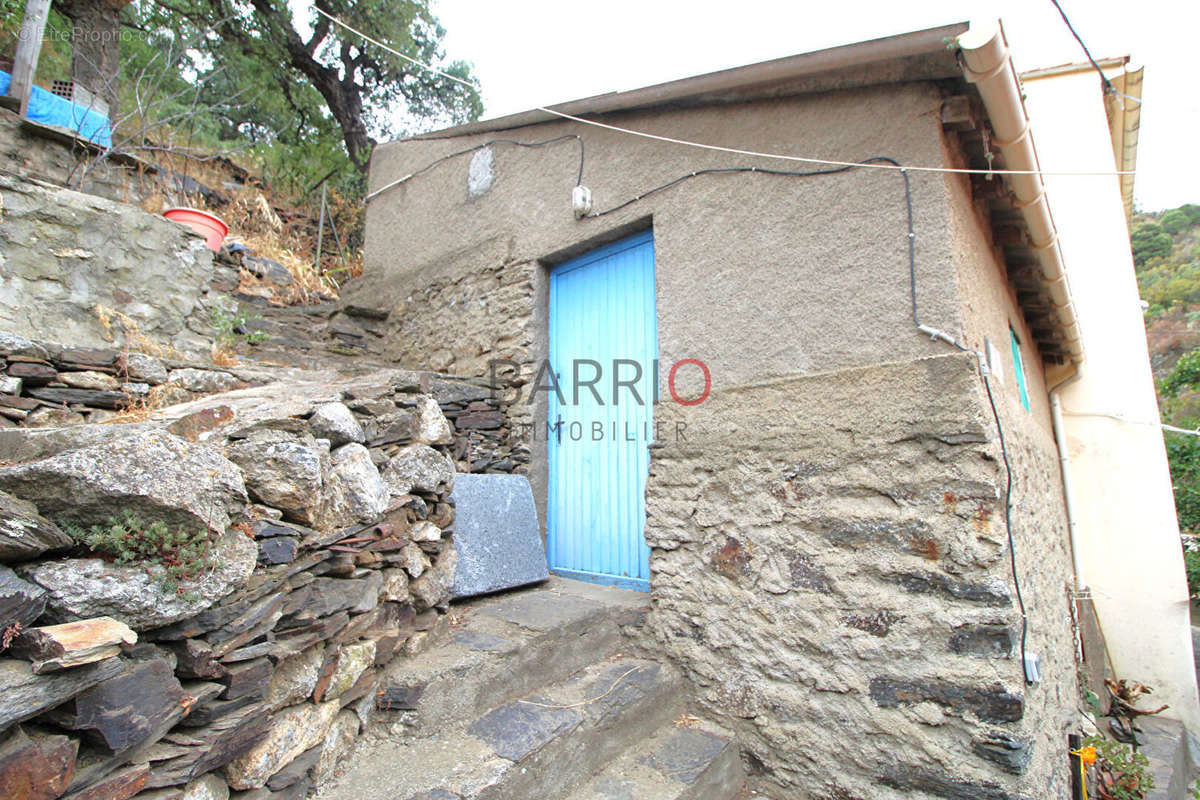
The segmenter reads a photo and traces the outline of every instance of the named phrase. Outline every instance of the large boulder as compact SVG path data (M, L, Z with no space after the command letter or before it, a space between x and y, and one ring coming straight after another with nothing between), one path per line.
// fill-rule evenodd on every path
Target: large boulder
M149 630L183 620L204 610L235 589L244 586L254 569L258 552L255 542L238 530L230 530L214 543L208 560L209 569L196 579L180 581L177 589L171 590L164 586L161 566L119 565L96 558L78 558L45 562L19 568L23 576L48 592L46 616L55 621L64 622L103 616L113 617L137 631Z
M437 494L448 491L453 487L455 476L454 466L449 457L424 444L416 443L403 447L393 456L385 467L382 474L385 485L392 495L399 496L415 491Z
M226 456L242 468L247 487L252 497L260 502L281 510L286 518L309 525L315 524L318 520L326 475L329 467L329 453L327 443L316 441L312 436L266 431L227 445Z
M325 509L323 523L332 528L377 521L387 509L389 496L379 472L372 460L369 452L362 444L352 443L335 450L331 457L332 467L326 483Z
M40 512L52 518L85 526L104 522L127 511L147 522L161 520L170 525L224 532L229 525L231 516L241 511L247 499L242 477L237 467L213 449L155 430L141 432L107 443L70 451L35 462L0 469L0 488L36 503Z
M34 504L0 491L0 562L30 559L51 551L66 549L72 545L71 538L51 522L40 515Z

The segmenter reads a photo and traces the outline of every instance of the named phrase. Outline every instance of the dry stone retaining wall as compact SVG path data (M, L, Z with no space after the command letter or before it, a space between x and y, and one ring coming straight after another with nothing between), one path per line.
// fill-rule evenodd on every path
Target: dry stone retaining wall
M471 450L441 407L460 421L493 413L476 383L427 374L388 371L321 386L268 386L205 397L148 422L4 432L34 442L23 451L37 457L0 468L0 607L5 635L0 653L0 796L7 798L202 800L297 798L334 770L372 719L396 709L383 672L390 662L419 653L447 628L448 597L456 565L450 497L456 457ZM114 562L85 553L62 526L99 523L127 508L142 517L209 528L213 544L211 568L171 589L162 584L160 568ZM499 451L486 459L492 470L513 458Z

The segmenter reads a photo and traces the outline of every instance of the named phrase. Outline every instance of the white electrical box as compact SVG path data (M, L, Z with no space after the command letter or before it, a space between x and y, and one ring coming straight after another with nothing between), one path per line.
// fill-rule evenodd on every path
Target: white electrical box
M1004 384L1004 378L1003 361L999 350L991 343L990 339L985 338L984 342L986 363L990 374L997 384Z
M592 194L589 188L585 186L580 185L573 188L572 203L575 217L578 219L587 216L592 210Z

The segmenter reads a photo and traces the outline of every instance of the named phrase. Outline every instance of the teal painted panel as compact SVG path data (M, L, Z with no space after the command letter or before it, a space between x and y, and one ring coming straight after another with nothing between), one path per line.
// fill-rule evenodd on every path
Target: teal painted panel
M552 570L573 577L632 588L649 589L649 549L644 540L646 486L652 430L657 340L653 236L646 231L572 259L550 272L549 356L561 393L549 392L547 555Z
M1014 371L1019 391L1020 400L1026 411L1030 411L1030 403L1020 346L1020 342L1015 333L1010 327L1010 339Z

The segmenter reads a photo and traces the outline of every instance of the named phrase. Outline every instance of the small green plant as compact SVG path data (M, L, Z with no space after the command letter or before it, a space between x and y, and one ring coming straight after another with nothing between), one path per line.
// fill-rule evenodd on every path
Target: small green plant
M66 526L67 533L77 542L97 554L111 558L115 563L123 565L143 565L148 568L157 566L156 578L164 591L173 592L190 600L189 594L182 589L181 583L198 577L210 567L210 542L206 531L170 527L163 521L145 523L131 511L126 510L121 515L111 517L103 524L90 526L87 530L71 525Z
M1095 748L1096 757L1097 787L1100 797L1112 800L1143 800L1155 786L1153 777L1149 770L1149 761L1143 753L1136 751L1129 745L1101 736L1091 736L1084 740L1084 748Z
M254 345L263 341L269 336L261 331L246 331L244 326L262 318L258 316L251 316L237 306L233 300L214 302L210 312L210 326L217 345L223 348L231 348L240 343Z
M1191 793L1194 800L1200 800L1200 779L1198 779L1192 788Z

